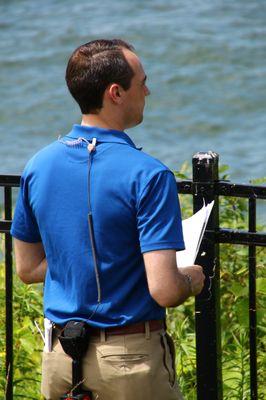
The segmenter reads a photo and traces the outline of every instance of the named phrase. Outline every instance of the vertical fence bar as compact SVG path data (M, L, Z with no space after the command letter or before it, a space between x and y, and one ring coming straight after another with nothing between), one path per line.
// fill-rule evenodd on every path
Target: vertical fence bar
M13 312L12 305L13 291L12 252L12 238L10 233L5 233L5 276L6 298L6 400L13 400ZM5 218L5 220L12 220L12 191L11 187L5 187L4 192Z
M256 247L253 245L249 245L249 331L250 353L250 390L251 400L258 400L257 382L257 362L256 339ZM253 198L249 198L249 232L256 232L256 200Z
M220 279L219 256L219 245L215 243L214 234L212 239L208 239L204 238L197 258L196 263L203 266L206 277L204 288L201 294L196 297L195 308L196 332L197 368L197 400L222 400L222 380L221 357L220 307ZM203 153L199 152L193 156L193 199L194 213L202 207L204 198L206 204L215 199L215 204L210 218L208 224L207 229L214 231L219 228L219 219L218 198L214 194L214 182L218 180L218 162L219 158L218 154L211 152ZM206 183L209 183L207 192L206 190Z

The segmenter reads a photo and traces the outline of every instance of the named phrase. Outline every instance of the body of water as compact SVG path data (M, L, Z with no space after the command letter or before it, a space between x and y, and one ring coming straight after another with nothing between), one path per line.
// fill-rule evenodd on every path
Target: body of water
M0 83L1 103L0 126L0 173L21 173L26 161L39 149L70 130L73 123L80 122L79 109L68 93L64 80L65 67L70 54L78 45L97 38L108 38L121 37L134 45L147 73L151 95L147 100L144 123L127 132L143 150L158 158L171 168L178 170L184 161L190 161L194 152L212 150L220 154L221 163L230 165L231 179L242 182L265 176L266 158L266 5L266 1L226 0L122 0L103 0L97 3L86 0L64 1L47 0L42 2L32 0L0 1L0 66L1 72Z

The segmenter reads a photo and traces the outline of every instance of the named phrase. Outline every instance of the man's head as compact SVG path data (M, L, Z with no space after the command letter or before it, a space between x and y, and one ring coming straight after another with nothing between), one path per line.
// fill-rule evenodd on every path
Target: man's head
M104 107L110 112L118 112L124 123L125 127L134 126L142 121L145 96L150 94L145 84L146 77L139 59L133 51L133 46L122 40L117 39L107 40L94 40L79 47L74 51L69 60L66 71L66 81L70 92L79 105L81 110L82 114L99 114Z

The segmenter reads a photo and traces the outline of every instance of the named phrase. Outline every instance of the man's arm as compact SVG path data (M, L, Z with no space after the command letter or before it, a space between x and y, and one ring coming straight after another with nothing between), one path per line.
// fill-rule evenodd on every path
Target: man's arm
M177 268L176 259L176 250L158 250L144 253L143 255L149 290L151 295L156 302L163 307L174 307L183 303L188 297L196 295L200 293L203 287L205 277L202 271L202 266L195 265L180 269ZM188 273L191 277L191 282L190 284L186 276Z
M41 242L35 243L31 243L25 242L15 238L14 241L16 268L17 273L21 280L26 284L42 282L44 281L46 272L47 264L45 253Z

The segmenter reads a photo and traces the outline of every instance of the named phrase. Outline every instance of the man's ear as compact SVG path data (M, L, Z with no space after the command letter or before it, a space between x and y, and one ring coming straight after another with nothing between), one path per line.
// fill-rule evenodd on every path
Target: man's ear
M107 94L110 100L114 103L119 105L120 104L123 102L123 96L124 92L123 88L119 85L115 83L112 83L107 89Z

